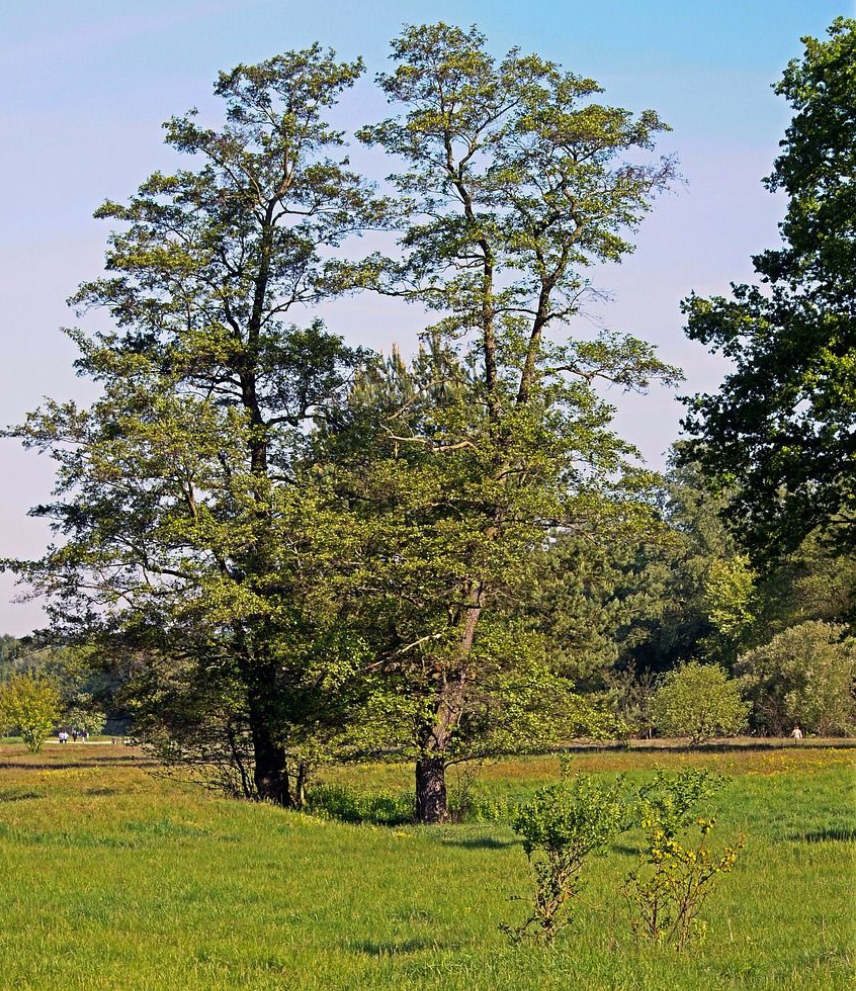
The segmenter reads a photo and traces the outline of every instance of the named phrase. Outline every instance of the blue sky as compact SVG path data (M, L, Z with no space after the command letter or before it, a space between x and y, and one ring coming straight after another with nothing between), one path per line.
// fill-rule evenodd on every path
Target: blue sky
M150 0L146 4L100 0L33 0L3 7L0 17L0 127L0 327L3 361L0 367L0 425L17 421L44 396L87 398L87 386L72 373L73 350L57 330L74 319L63 303L80 281L99 273L107 229L90 217L101 199L127 197L147 174L174 161L161 142L160 122L192 106L211 107L210 90L217 71L320 40L348 59L363 54L370 72L339 112L345 127L378 118L385 108L368 79L385 66L389 40L403 24L442 20L461 25L478 24L498 54L517 44L600 81L607 101L637 110L654 107L673 127L660 149L678 154L687 185L661 200L637 237L637 251L622 265L594 273L597 284L612 291L616 301L598 315L607 325L655 340L665 358L685 368L688 392L714 387L723 368L683 338L678 303L690 291L725 292L729 282L751 278L750 254L774 242L784 203L761 188L788 120L787 106L770 91L788 60L801 54L800 36L821 35L834 16L855 14L853 4L839 0L498 0L401 0L397 3L266 0ZM48 536L42 523L26 518L27 507L49 496L52 474L48 460L19 450L12 441L0 441L0 557L38 555ZM333 328L360 342L383 348L396 340L407 348L421 325L418 312L362 297L332 307L324 314ZM677 433L681 409L671 394L658 391L647 397L616 398L618 428L639 446L649 463L657 467ZM42 621L38 603L12 604L12 578L0 575L0 632L23 634Z

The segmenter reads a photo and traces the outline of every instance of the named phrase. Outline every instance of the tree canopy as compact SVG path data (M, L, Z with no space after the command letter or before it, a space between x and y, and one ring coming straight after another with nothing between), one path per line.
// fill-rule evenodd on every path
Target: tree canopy
M154 172L126 204L107 202L95 214L116 224L108 243L105 277L83 284L72 301L78 309L104 308L115 329L95 335L69 331L81 351L76 368L101 386L101 396L88 410L51 401L11 433L57 460L57 500L32 512L50 520L60 539L42 560L19 565L22 575L50 598L55 629L99 643L108 654L133 653L147 711L180 730L181 748L200 738L190 731L200 723L210 726L211 694L228 699L220 741L241 771L248 795L291 803L288 755L301 728L314 723L321 684L351 665L351 648L330 630L335 611L304 552L308 541L330 535L322 507L301 480L307 428L337 407L360 356L308 314L306 308L336 292L330 256L351 233L382 223L383 207L342 155L343 138L324 117L362 72L361 63L343 63L317 45L219 75L214 92L226 105L221 129L202 126L195 111L166 123L166 142L189 157L192 167L168 175Z
M611 107L594 81L516 49L496 58L481 32L438 24L407 27L392 43L392 68L378 77L390 116L360 128L355 137L378 150L390 169L384 196L347 162L347 136L329 124L337 102L364 70L317 45L219 75L222 124L207 126L194 110L165 124L167 143L186 156L187 168L151 175L127 202L103 204L96 215L111 222L104 276L81 285L72 304L107 311L110 331L67 331L80 350L76 368L101 388L90 408L50 401L7 434L56 459L56 497L32 511L53 525L56 541L39 561L4 562L50 600L53 637L72 653L28 653L6 637L1 646L2 676L55 671L76 723L98 722L119 707L164 759L196 767L236 795L301 806L309 769L324 759L392 753L414 764L417 816L425 823L447 818L446 769L457 761L540 748L567 737L660 729L702 737L743 727L747 709L728 673L736 664L759 715L769 667L806 632L852 621L856 584L849 558L831 556L824 534L851 541L848 378L852 299L848 286L849 59L855 24L837 20L826 43L810 41L779 87L797 111L769 185L790 194L785 246L755 259L763 286L735 288L734 299L688 300L689 333L727 353L736 363L720 394L693 399L686 424L692 437L664 480L638 466L637 451L614 430L612 395L681 379L646 340L578 320L600 295L592 272L632 254L634 231L675 176L675 162L653 153L665 125L655 112ZM357 290L404 298L426 315L419 339L386 355L350 346L347 322L328 331L314 308ZM835 639L825 668L836 699L846 697L852 666ZM359 253L355 234L383 230L386 252ZM725 514L742 541L724 530L717 514Z
M795 111L767 187L787 194L789 202L781 231L784 243L753 258L761 284L733 286L732 298L691 296L684 304L688 334L734 362L718 393L693 397L683 426L692 438L685 451L716 485L733 489L725 513L735 533L759 562L793 551L811 531L820 528L841 547L856 546L856 475L852 468L856 446L856 397L852 367L856 327L854 323L856 182L856 82L852 69L856 55L856 21L838 18L829 29L827 41L806 38L803 58L790 62L776 90Z

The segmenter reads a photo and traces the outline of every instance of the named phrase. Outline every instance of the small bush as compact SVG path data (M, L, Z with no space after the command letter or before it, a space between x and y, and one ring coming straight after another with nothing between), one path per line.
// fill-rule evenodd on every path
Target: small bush
M626 807L621 795L622 779L611 785L583 776L566 779L537 791L531 801L518 807L511 826L520 837L532 871L533 890L531 914L519 927L504 925L500 927L514 941L530 937L551 944L560 930L569 924L567 907L581 889L580 874L587 858L594 853L602 852L610 841L625 825Z
M640 789L637 810L638 823L647 831L646 849L642 856L639 868L627 875L623 892L635 910L631 923L635 934L660 942L669 942L682 951L692 938L704 936L705 926L697 917L713 889L716 878L732 870L743 843L728 847L719 855L713 855L706 845L706 838L715 825L715 818L694 818L698 805L713 795L725 781L704 771L689 770L669 777L660 771L653 782ZM678 839L677 833L692 823L700 830L699 842L688 845Z
M662 736L688 736L694 746L712 737L736 735L746 727L749 704L743 701L737 683L729 679L724 669L716 665L703 665L695 661L667 673L652 699L651 714L658 731Z

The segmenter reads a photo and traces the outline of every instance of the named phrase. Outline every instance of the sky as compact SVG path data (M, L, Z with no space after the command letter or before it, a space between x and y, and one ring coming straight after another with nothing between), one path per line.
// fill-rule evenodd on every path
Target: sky
M18 422L45 397L85 401L94 394L90 385L74 376L74 350L58 328L79 323L64 303L80 282L100 274L107 229L91 215L102 199L126 199L150 172L176 163L162 143L161 122L194 106L213 110L211 87L218 71L320 41L348 60L362 54L369 72L337 112L346 129L381 118L386 109L370 78L387 67L388 44L404 23L478 24L496 55L518 45L601 82L606 102L636 110L654 108L673 127L657 150L677 154L684 183L660 199L635 238L636 251L621 264L593 271L595 285L610 292L614 300L594 317L609 327L656 342L662 358L683 368L687 382L675 392L655 388L648 396L608 396L617 406L616 429L638 446L648 464L659 469L678 432L682 408L675 395L715 389L724 366L683 336L679 302L690 293L727 293L729 284L752 279L751 255L775 243L785 203L762 187L789 119L788 107L771 89L789 59L800 56L803 35L821 36L836 15L855 16L854 4L845 0L423 0L146 0L33 0L0 8L0 334L0 427ZM50 536L45 524L26 516L29 507L50 497L53 474L50 460L0 438L0 557L39 557ZM394 342L410 348L423 322L419 311L372 297L360 297L330 306L324 314L329 326L354 342L386 350ZM25 634L44 623L39 601L15 602L21 593L10 574L0 574L0 633ZM83 320L83 328L103 326L103 316Z

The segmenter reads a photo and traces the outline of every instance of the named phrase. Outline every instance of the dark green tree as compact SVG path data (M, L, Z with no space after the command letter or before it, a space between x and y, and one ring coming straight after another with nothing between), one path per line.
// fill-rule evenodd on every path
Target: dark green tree
M376 289L403 296L439 314L412 365L393 360L354 395L350 437L362 436L362 461L353 456L341 488L352 500L355 530L371 535L366 551L364 606L377 621L377 673L390 698L407 701L402 721L415 762L418 817L425 822L443 821L447 814L445 767L460 754L473 727L481 735L507 712L538 714L551 668L543 644L509 620L510 608L530 591L536 554L554 532L575 531L596 540L644 530L652 514L639 493L649 481L628 471L632 448L609 429L613 409L597 393L598 381L641 391L653 377L673 381L678 373L658 361L650 344L608 332L579 339L560 339L565 325L595 292L585 273L593 263L620 260L632 249L627 237L675 173L671 160L642 161L663 125L655 113L632 114L597 102L598 86L537 57L513 51L500 61L488 54L483 35L438 24L408 28L393 43L394 71L378 80L398 113L360 134L403 162L392 181L400 192L403 217L400 258L376 260L362 278Z
M693 397L684 425L692 440L685 449L715 486L731 490L724 515L756 561L765 562L796 549L808 534L819 528L840 546L851 548L856 544L856 474L852 467L856 453L856 391L852 369L856 342L856 239L853 234L856 209L856 21L838 18L829 29L827 41L806 38L803 59L791 61L776 89L795 110L767 187L788 194L787 215L781 227L784 244L753 259L761 284L734 286L731 299L690 297L684 304L688 334L734 362L718 393Z
M315 321L301 328L289 322L342 287L331 280L329 258L350 234L381 223L382 208L342 154L343 137L326 122L326 115L362 72L361 63L343 63L317 45L219 75L214 93L225 101L225 123L218 129L205 126L195 110L166 124L166 142L191 160L189 169L151 175L127 204L107 202L95 214L116 224L106 256L107 276L81 286L73 305L107 310L115 329L92 336L69 330L80 351L76 369L99 384L102 396L89 408L51 402L9 433L58 462L57 499L32 511L51 522L60 539L39 562L10 562L23 578L52 599L54 625L61 634L137 658L136 680L144 684L142 716L183 733L176 746L179 758L205 758L197 743L219 727L218 745L246 757L245 794L283 804L293 804L296 752L327 711L328 697L359 654L358 641L340 630L337 605L324 592L323 572L338 536L305 461L307 427L335 410L360 357ZM197 735L168 719L178 713L191 714ZM224 724L208 717L220 705L233 714ZM187 703L204 696L209 708ZM155 678L165 665L169 678Z

